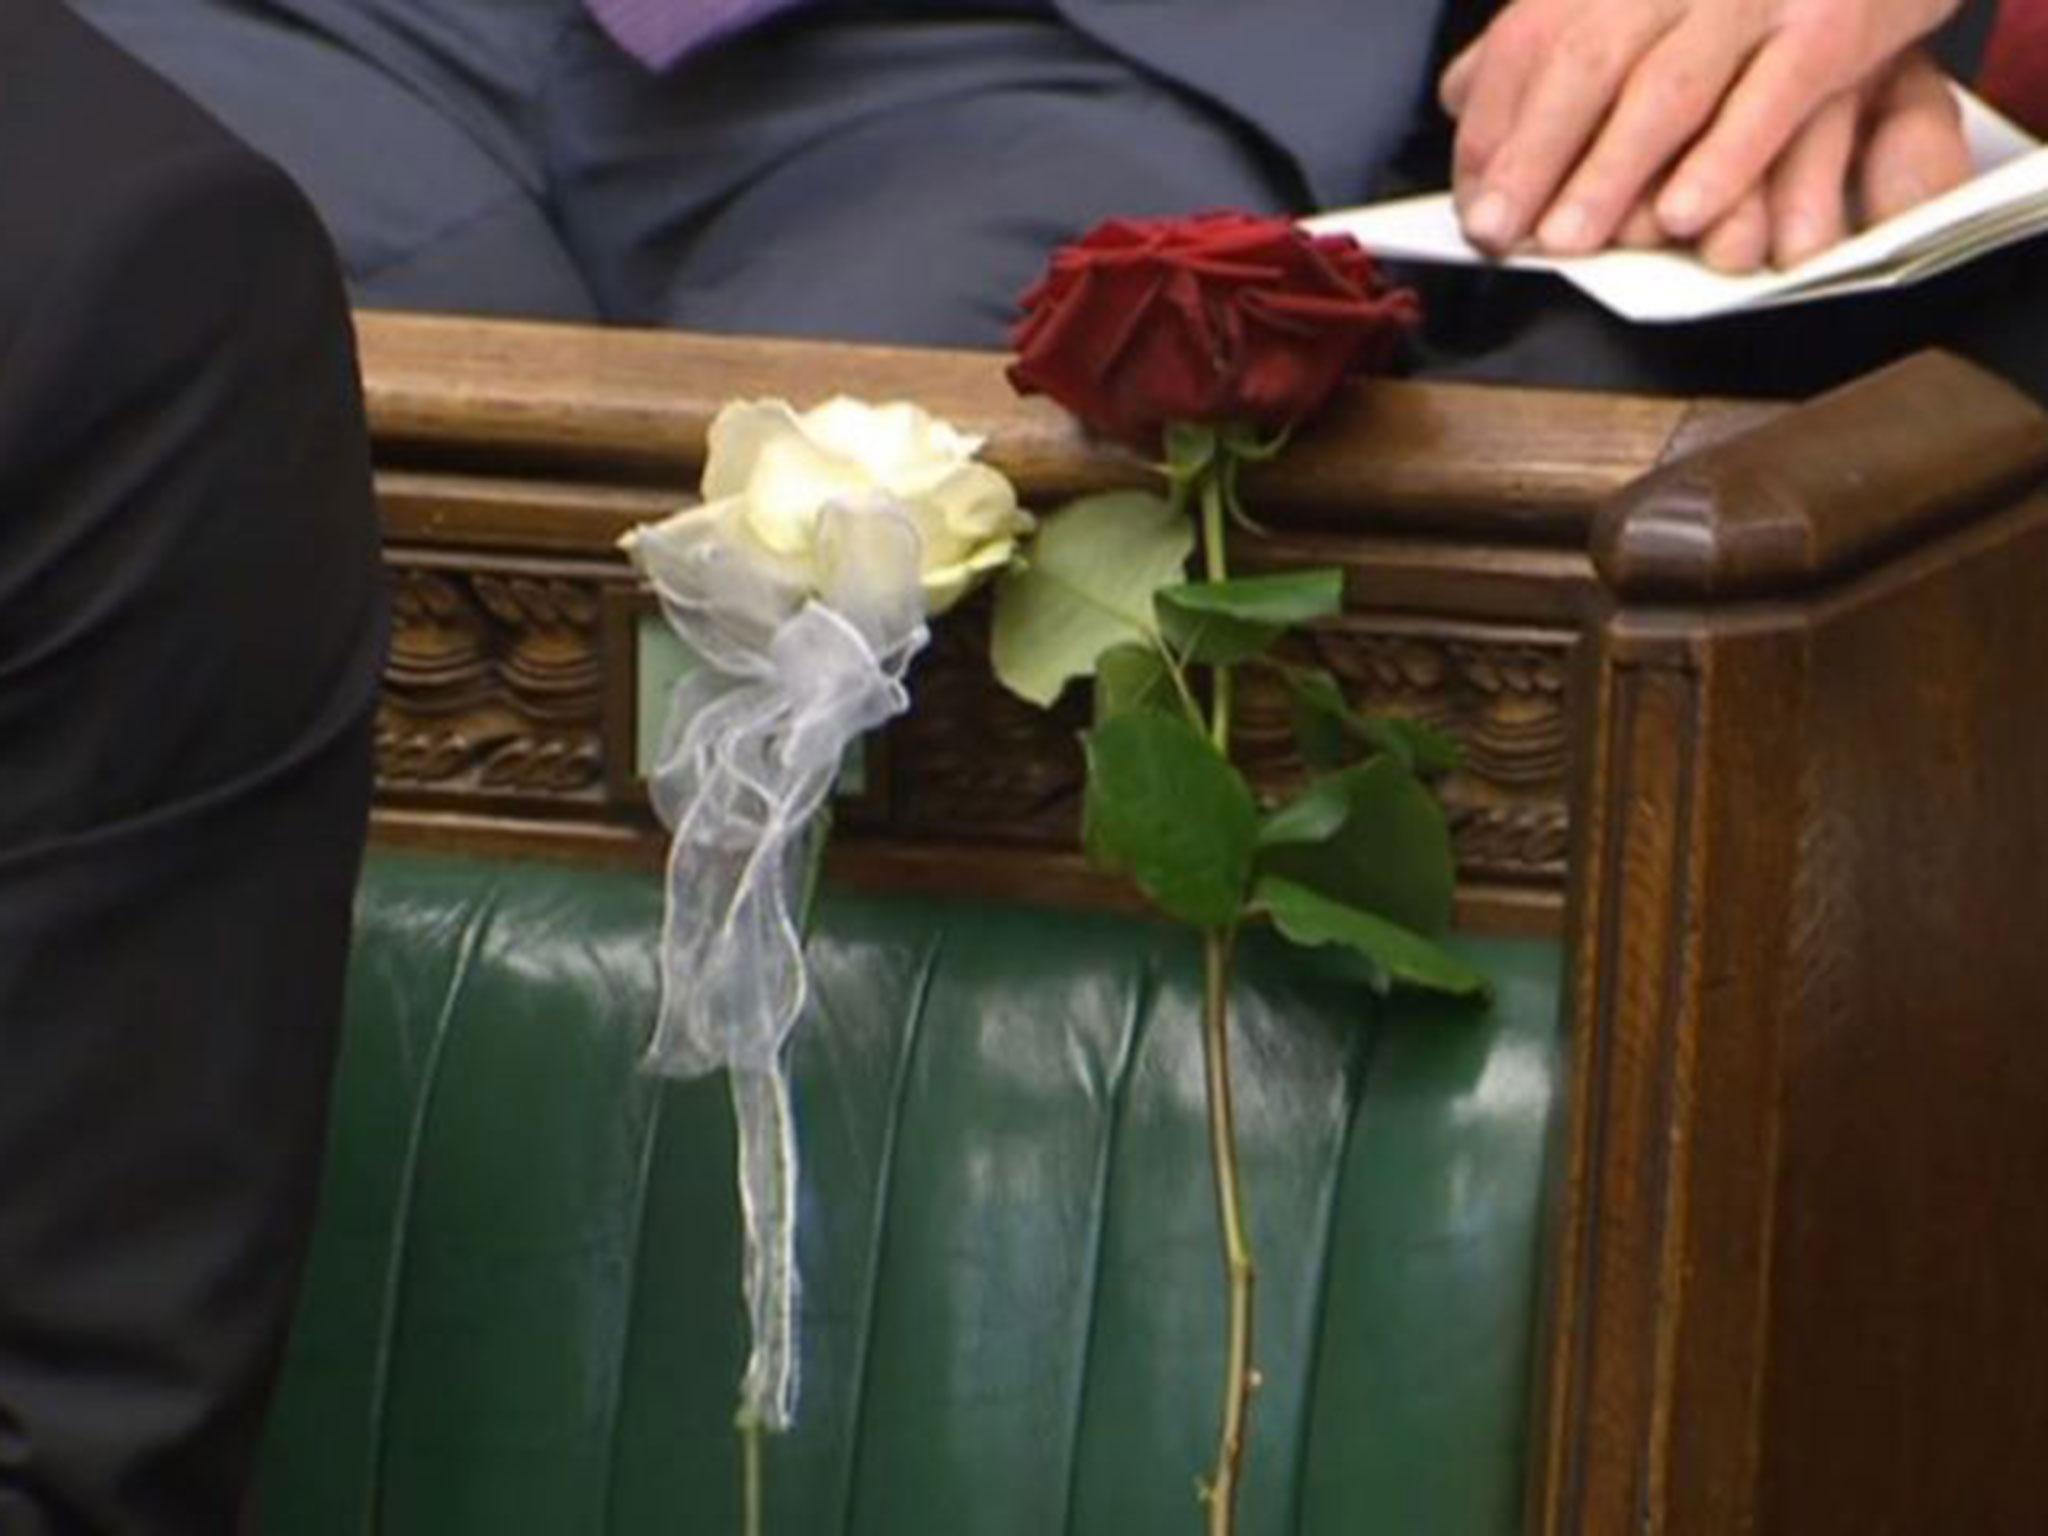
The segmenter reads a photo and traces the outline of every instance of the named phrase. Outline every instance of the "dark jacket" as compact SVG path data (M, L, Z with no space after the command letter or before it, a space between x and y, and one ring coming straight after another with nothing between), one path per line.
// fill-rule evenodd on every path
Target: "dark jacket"
M291 184L52 0L0 0L0 826L0 1531L7 1536L222 1536L237 1518L310 1224L351 899L367 807L369 718L379 666L379 582L364 430L341 291L324 233Z

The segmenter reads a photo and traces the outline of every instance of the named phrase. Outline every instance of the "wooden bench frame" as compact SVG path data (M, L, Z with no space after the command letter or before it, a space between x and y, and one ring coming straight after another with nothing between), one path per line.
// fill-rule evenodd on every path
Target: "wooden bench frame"
M1567 1071L1546 1237L1545 1354L1532 1421L1528 1530L1545 1536L2034 1532L2048 1503L2048 1277L2048 1229L2032 1199L2048 1153L2048 593L2048 417L2011 388L1932 353L1799 408L1388 383L1358 389L1251 494L1271 533L1244 552L1249 564L1340 563L1348 573L1347 613L1315 636L1317 652L1363 703L1423 714L1466 740L1469 767L1448 786L1461 860L1461 922L1480 929L1557 934L1570 948ZM716 406L733 395L912 397L976 433L1033 505L1143 478L1142 464L1081 439L1058 411L1011 396L994 357L365 314L359 327L397 609L380 744L379 836L390 842L631 864L660 856L633 772L637 588L613 541L687 497ZM916 710L886 737L836 844L841 875L870 883L1068 902L1120 900L1072 854L1079 777L1070 716L1040 717L987 681L983 618L950 619L918 676ZM1295 773L1276 706L1249 699L1244 743L1274 782Z

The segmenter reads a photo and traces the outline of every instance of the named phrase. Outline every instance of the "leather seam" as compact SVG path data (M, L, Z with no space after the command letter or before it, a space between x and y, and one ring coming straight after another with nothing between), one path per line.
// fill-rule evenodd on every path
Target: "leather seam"
M1290 1493L1291 1517L1287 1526L1297 1533L1307 1530L1307 1483L1317 1424L1314 1408L1325 1352L1336 1231L1350 1169L1350 1158L1359 1127L1367 1112L1372 1068L1384 1043L1389 1021L1384 1001L1374 1006L1374 1027L1365 1046L1357 1050L1355 1063L1347 1075L1347 1096L1351 1099L1336 1149L1334 1173L1330 1180L1319 1228L1317 1280L1309 1337L1311 1348L1302 1388L1301 1408Z
M368 1442L371 1461L365 1521L368 1531L381 1531L389 1398L402 1310L402 1292L409 1251L408 1237L419 1186L420 1158L448 1040L453 1030L457 1007L485 937L497 913L502 887L494 881L464 928L445 989L423 1072L419 1099L408 1133L402 1187L392 1219L392 1252L385 1273L385 1304L376 1342Z
M934 936L925 955L910 1004L910 1019L891 1094L891 1104L877 1175L875 1217L862 1326L856 1336L858 1356L855 1366L854 1412L846 1462L846 1484L839 1529L851 1535L858 1493L870 1378L869 1364L882 1272L889 1241L897 1144L905 1103L924 1036L928 1003L945 943L943 932Z
M594 1536L603 1536L612 1530L620 1460L620 1435L639 1308L653 1166L668 1097L668 1080L651 1076L651 1105L637 1165L631 1256L624 1281L625 1293L614 1380L602 1433L606 1463Z
M1160 988L1156 959L1148 953L1138 975L1109 1098L1109 1124L1104 1137L1095 1197L1097 1215L1086 1302L1087 1312L1081 1333L1081 1354L1068 1449L1065 1507L1060 1530L1072 1536L1078 1507L1080 1454L1095 1348L1099 1306L1111 1218L1110 1198L1128 1093Z

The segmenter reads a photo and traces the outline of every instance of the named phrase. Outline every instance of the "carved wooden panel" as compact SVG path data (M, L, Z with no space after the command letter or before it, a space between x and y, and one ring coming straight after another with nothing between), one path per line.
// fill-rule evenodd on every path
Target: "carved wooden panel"
M629 763L636 733L633 629L628 617L606 617L608 591L625 599L635 586L626 566L400 548L392 550L394 637L378 737L380 796L389 805L603 822L624 837L651 838L654 829ZM1566 835L1566 681L1574 638L1571 632L1356 614L1319 628L1302 657L1330 670L1359 709L1410 716L1449 732L1465 746L1465 766L1442 785L1464 875L1469 880L1555 890L1563 884ZM1070 851L1078 840L1087 690L1075 687L1048 713L1017 700L993 680L987 657L986 600L942 620L913 675L915 706L874 749L869 771L874 791L841 809L846 832L874 839ZM1279 690L1245 675L1239 741L1261 786L1280 793L1301 776Z
M1349 701L1361 711L1413 718L1454 736L1464 749L1464 765L1441 785L1465 879L1562 886L1569 829L1566 784L1569 731L1567 686L1575 637L1569 632L1352 614L1316 628L1299 659L1325 668L1338 679ZM1284 691L1254 675L1246 677L1239 737L1261 780L1282 787L1301 775L1293 750Z
M887 745L890 774L889 832L912 838L1073 846L1078 837L1083 767L1078 737L1088 721L1086 690L1071 688L1052 712L1043 711L1011 695L995 681L987 654L988 606L984 599L940 621L911 681L913 710L892 728Z
M1487 881L1562 887L1567 843L1567 683L1575 637L1569 632L1352 616L1321 627L1310 639L1311 660L1334 673L1357 708L1422 720L1454 736L1464 746L1465 766L1442 785L1464 875ZM1074 689L1049 713L1012 698L992 679L986 655L986 613L972 609L942 624L915 678L916 708L890 732L888 832L905 837L1072 846L1078 834L1083 769L1077 737L1087 724L1086 690ZM1281 690L1248 672L1241 693L1240 747L1262 787L1283 792L1301 777Z
M587 812L605 799L601 704L605 665L598 628L601 588L624 575L594 563L501 560L394 549L386 554L392 581L392 638L376 744L380 795L391 801L541 812Z
M1563 884L1568 823L1566 776L1569 736L1566 689L1574 640L1569 634L1468 629L1433 634L1419 628L1379 633L1353 619L1318 636L1320 654L1361 709L1414 716L1453 735L1464 748L1464 767L1443 786L1461 864L1468 876Z

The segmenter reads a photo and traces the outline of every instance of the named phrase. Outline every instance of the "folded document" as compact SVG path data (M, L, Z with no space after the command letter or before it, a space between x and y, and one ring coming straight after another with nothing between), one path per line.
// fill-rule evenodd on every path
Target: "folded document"
M1686 252L1611 250L1572 259L1517 252L1499 260L1505 267L1554 272L1627 319L1668 324L1913 284L2048 229L2048 150L1965 91L1958 91L1977 174L1973 181L1870 229L1796 267L1737 276L1717 273ZM1485 265L1495 260L1465 241L1449 193L1321 214L1304 222L1314 232L1350 234L1379 256L1430 262Z

